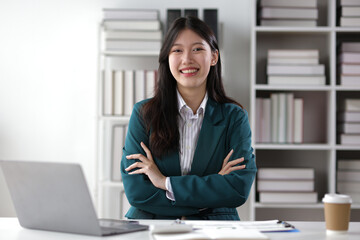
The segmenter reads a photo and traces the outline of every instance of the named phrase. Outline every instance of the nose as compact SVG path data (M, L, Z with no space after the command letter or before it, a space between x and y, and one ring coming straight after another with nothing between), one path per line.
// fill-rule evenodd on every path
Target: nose
M189 64L193 62L193 58L192 53L191 51L184 51L182 56L182 60L183 64Z

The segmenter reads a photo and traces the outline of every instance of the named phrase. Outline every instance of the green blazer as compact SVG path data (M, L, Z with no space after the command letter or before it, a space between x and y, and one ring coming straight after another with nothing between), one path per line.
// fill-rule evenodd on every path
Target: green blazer
M153 158L162 174L169 177L176 201L169 200L166 196L166 191L155 187L146 175L142 174L130 175L124 169L131 165L136 160L128 160L125 156L131 154L140 153L146 155L140 145L141 140L145 145L149 146L149 134L145 128L139 113L144 101L135 104L129 123L121 164L121 172L126 195L131 207L125 216L131 219L175 219L185 215L187 219L218 220L240 220L235 207L242 205L247 200L256 172L255 158L251 144L251 132L246 111L235 104L220 104L209 98L206 106L205 113L195 152L190 175L181 176L179 155L177 151L162 157L161 159ZM223 176L218 174L222 167L223 161L232 148L234 152L229 161L242 157L245 159L246 168Z

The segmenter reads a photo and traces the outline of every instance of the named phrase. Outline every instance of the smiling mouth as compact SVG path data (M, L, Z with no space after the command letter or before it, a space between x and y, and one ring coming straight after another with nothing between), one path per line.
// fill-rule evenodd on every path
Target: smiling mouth
M184 69L179 71L182 73L187 74L189 74L194 73L200 70L198 69Z

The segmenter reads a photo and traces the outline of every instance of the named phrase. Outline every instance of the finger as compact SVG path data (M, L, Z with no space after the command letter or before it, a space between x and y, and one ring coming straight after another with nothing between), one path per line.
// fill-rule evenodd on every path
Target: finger
M241 170L246 168L246 165L242 165L233 167L230 168L225 171L225 174L228 174L234 171Z
M136 162L132 164L124 170L129 171L130 171L136 168L142 168L144 164L141 162Z
M144 150L146 154L148 159L152 161L153 161L153 160L151 152L143 142L140 143L140 144L143 149Z
M227 163L228 164L226 165L231 167L236 165L244 161L244 158L238 158L240 159L236 159Z
M144 155L140 154L133 154L131 155L127 155L126 158L129 159L137 159L143 162L149 161L148 160Z
M233 153L233 148L228 154L224 160L223 163L222 168L226 165L230 158Z
M131 172L128 173L131 174L144 174L145 173L143 169L139 169Z

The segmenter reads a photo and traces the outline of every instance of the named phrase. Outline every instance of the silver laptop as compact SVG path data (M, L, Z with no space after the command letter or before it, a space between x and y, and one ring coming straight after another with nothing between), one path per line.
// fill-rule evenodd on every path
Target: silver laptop
M90 235L103 236L126 233L143 230L147 230L148 226L139 224L135 221L98 219L93 205L83 172L79 164L71 163L58 163L38 162L16 161L0 161L0 165L3 171L18 218L21 226L26 228L82 234Z

